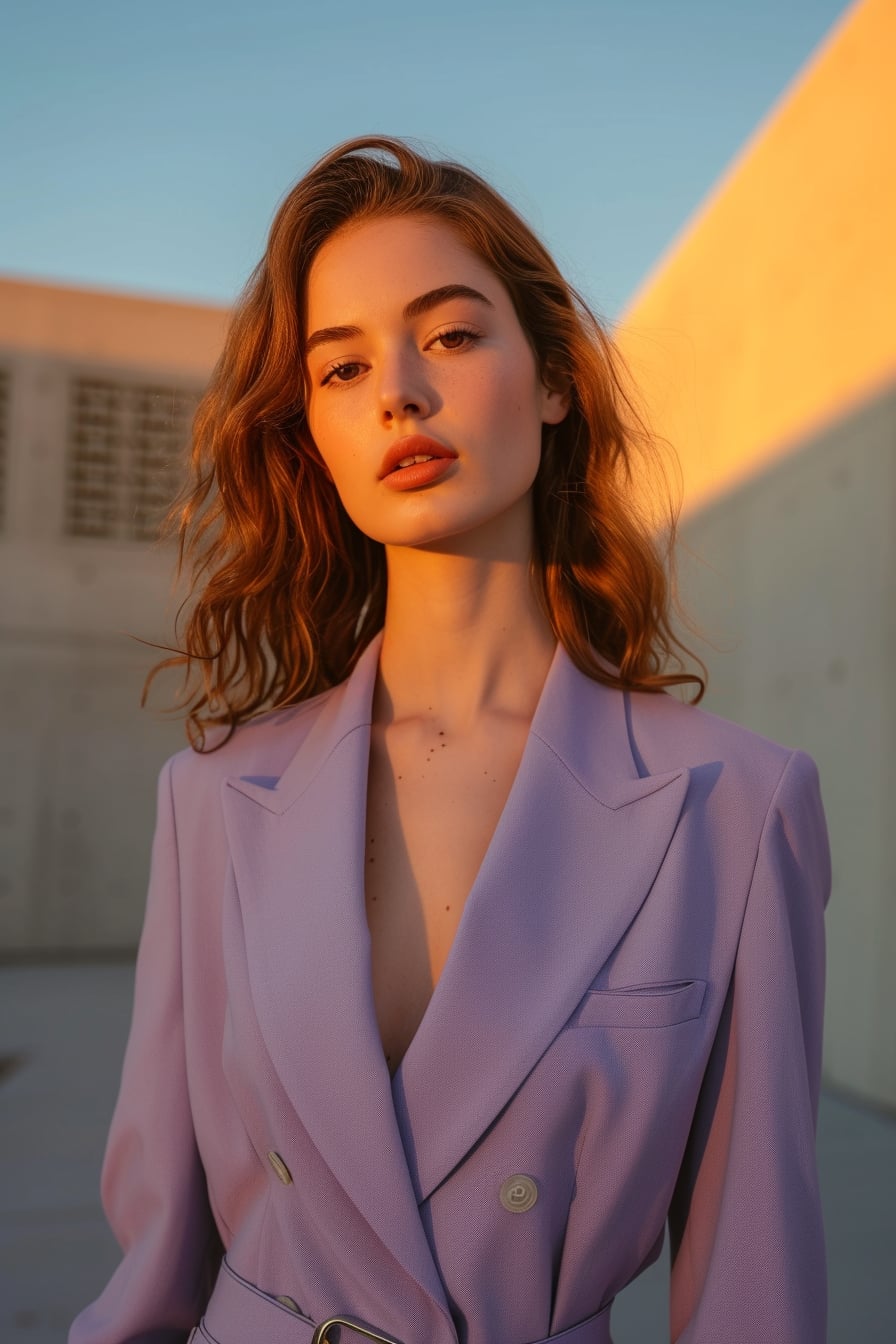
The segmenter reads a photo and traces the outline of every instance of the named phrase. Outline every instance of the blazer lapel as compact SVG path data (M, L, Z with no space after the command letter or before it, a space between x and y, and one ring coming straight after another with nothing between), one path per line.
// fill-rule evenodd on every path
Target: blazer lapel
M248 778L224 781L223 802L243 921L255 1010L270 1054L292 1105L325 1160L369 1225L449 1320L448 1306L417 1207L455 1168L523 1082L619 941L647 895L676 827L688 785L688 769L640 778L628 741L624 696L583 676L558 645L537 709L514 785L465 907L453 946L420 1026L390 1086L373 1004L363 862L372 697L381 640L367 648L348 681L329 694L309 733L274 788Z
M379 1238L451 1321L442 1285L425 1237L398 1129L372 996L369 931L365 914L363 860L371 706L380 639L367 648L348 681L331 692L308 735L274 789L248 779L225 779L222 800L239 896L255 1012L275 1067L296 1112L325 1161Z
M517 777L461 918L455 940L425 1016L392 1082L396 1113L417 1198L424 1201L461 1160L516 1091L568 1017L636 915L660 867L679 818L690 776L687 769L640 779L631 751L625 720L625 697L580 673L559 645L533 721Z

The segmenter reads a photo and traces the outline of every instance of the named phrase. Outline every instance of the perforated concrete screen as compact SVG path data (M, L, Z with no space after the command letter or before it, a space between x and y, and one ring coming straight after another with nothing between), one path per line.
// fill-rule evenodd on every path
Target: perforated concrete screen
M146 541L156 539L165 513L183 481L192 419L199 395L188 388L120 381L104 377L78 376L71 379L66 474L65 535L101 539Z

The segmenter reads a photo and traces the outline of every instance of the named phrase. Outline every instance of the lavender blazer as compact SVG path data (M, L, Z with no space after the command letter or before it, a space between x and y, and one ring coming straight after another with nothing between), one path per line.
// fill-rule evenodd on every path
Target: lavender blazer
M103 1294L74 1321L69 1343L310 1344L315 1325L344 1314L403 1344L609 1344L611 1300L660 1253L667 1219L672 1248L671 1337L680 1344L820 1344L825 1335L825 1260L814 1148L820 1060L829 851L813 761L665 695L625 694L594 683L558 647L537 708L521 764L428 1009L394 1079L390 1079L374 1015L363 883L365 800L377 638L344 684L312 700L245 725L217 754L178 753L162 769L146 919L139 953L133 1021L101 1179L105 1210L125 1255ZM343 1326L341 1344L363 1337Z

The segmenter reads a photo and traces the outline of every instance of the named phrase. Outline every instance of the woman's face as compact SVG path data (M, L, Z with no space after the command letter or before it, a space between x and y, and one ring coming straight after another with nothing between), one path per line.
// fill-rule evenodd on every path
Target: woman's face
M539 465L542 423L557 423L566 415L567 399L540 383L534 356L504 285L449 227L429 217L416 215L352 225L332 236L316 255L308 277L306 332L309 428L348 515L367 536L389 545L421 545L477 532L516 511L529 533L531 487Z

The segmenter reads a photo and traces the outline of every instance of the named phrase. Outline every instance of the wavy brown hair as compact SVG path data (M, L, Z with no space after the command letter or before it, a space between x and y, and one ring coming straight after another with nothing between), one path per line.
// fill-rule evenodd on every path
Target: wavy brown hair
M169 514L168 530L180 533L179 575L188 564L193 581L179 650L152 669L143 691L163 667L183 667L188 737L197 750L204 749L208 726L226 725L219 747L239 723L266 709L295 704L342 681L385 619L386 571L384 548L359 530L344 510L309 432L305 407L304 314L308 272L321 245L346 223L416 213L446 223L503 281L532 347L543 383L570 393L570 409L561 424L544 427L541 462L533 487L535 545L531 562L535 586L555 635L584 674L615 687L652 691L692 683L700 700L705 677L686 670L683 654L692 657L671 628L675 512L667 485L652 497L663 502L662 521L645 509L635 460L661 470L656 443L636 409L624 365L603 325L561 274L546 249L515 210L483 178L460 164L430 159L404 140L373 135L344 142L320 159L291 189L276 212L266 250L233 309L225 342L193 422L192 477Z

